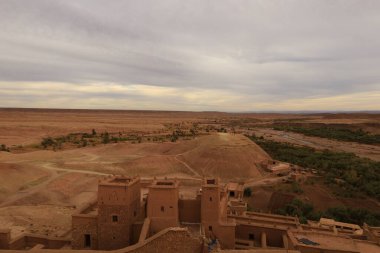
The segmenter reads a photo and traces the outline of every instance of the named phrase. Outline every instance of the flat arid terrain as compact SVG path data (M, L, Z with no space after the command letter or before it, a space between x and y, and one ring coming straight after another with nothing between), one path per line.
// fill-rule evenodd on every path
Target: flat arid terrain
M366 158L373 162L380 161L380 144L372 140L379 134L380 114L318 114L314 115L296 114L236 114L211 112L107 111L77 110L1 109L0 113L0 144L3 144L0 153L0 227L12 227L12 233L28 232L46 235L63 236L70 233L71 215L96 198L98 179L109 175L118 174L131 176L138 175L144 180L150 180L154 177L178 178L184 186L181 195L193 194L199 188L201 179L206 176L220 177L224 182L231 181L245 183L245 186L252 189L252 197L246 197L251 209L269 211L276 198L274 194L287 194L312 203L318 211L329 207L342 206L355 207L359 200L355 197L335 195L334 188L322 183L320 174L312 183L301 183L302 192L293 192L283 176L272 175L260 165L275 158L261 146L255 143L251 137L282 143L292 144L296 147L306 147L321 151L343 152L356 154L359 159ZM357 133L358 129L365 132L366 139L355 141L340 140L345 136L330 138L300 133L300 131L278 130L279 123L281 127L297 126L312 127L328 126L328 129L346 129L347 133ZM361 206L373 211L380 210L378 192L360 198Z

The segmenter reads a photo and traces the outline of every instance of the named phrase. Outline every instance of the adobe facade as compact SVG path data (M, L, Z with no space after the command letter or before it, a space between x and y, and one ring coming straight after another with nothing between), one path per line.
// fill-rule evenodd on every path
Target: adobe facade
M73 215L72 220L73 235L72 246L75 249L81 249L85 248L110 250L125 247L131 244L133 239L133 224L140 218L141 212L141 194L140 179L137 177L133 178L123 177L114 177L99 181L98 189L97 214L81 214Z
M148 183L137 177L113 176L99 181L97 203L72 216L72 240L27 235L17 238L10 238L10 230L0 230L0 249L8 249L19 250L28 248L40 252L63 252L74 253L73 249L82 252L134 252L195 252L199 253L214 252L253 252L334 253L353 253L380 252L380 228L372 227L365 224L363 228L357 225L338 222L328 219L322 219L318 222L310 222L301 225L297 217L293 217L247 211L247 205L243 200L244 188L242 184L234 183L223 184L218 178L204 178L201 183L199 189L193 198L185 198L180 195L180 182L175 179L154 179ZM142 184L148 192L142 195Z
M176 180L154 180L152 184L149 187L149 194L147 198L147 216L151 220L150 224L152 233L156 233L168 227L179 227L179 182Z

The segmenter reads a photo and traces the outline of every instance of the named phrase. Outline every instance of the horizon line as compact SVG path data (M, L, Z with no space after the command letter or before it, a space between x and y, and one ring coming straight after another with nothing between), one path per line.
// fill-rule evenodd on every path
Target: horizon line
M284 111L275 110L239 111L220 111L206 110L202 111L190 110L171 110L149 109L121 109L91 108L57 108L35 107L1 107L0 105L0 110L58 110L65 111L63 110L69 111L67 110L76 111L118 111L123 112L121 111L140 112L165 112L192 113L190 112L197 113L218 113L241 114L258 114L262 113L277 114L292 114L290 113L299 114L315 114L324 113L328 114L347 113L359 113L380 114L380 110L282 110Z

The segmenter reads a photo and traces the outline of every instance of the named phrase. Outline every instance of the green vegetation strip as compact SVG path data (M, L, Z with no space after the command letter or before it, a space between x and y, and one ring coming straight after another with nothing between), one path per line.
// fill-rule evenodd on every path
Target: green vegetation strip
M337 221L362 225L366 223L371 226L380 226L380 213L367 210L363 209L353 209L346 207L341 207L329 208L325 211L315 211L312 204L303 202L298 199L294 199L291 203L287 204L284 208L279 209L275 212L278 214L285 215L298 216L301 223L307 223L307 220L311 220L318 221L322 217L327 218L331 218Z
M297 146L287 143L282 143L255 137L256 136L247 136L259 145L274 159L298 165L307 168L315 169L324 177L325 183L335 189L337 195L345 197L359 197L363 195L375 198L380 201L380 163L366 158L361 158L352 153L340 152L335 152L327 150L320 151L307 147Z
M274 130L295 132L303 134L309 136L313 136L337 140L342 141L346 141L362 143L369 144L380 144L380 135L373 135L366 132L361 129L357 130L352 130L344 128L340 128L328 126L307 127L303 126L278 124L273 126Z

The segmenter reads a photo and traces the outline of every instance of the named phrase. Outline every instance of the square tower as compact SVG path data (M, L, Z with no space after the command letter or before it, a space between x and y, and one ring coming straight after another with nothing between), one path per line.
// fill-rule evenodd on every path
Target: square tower
M220 218L220 199L221 193L219 185L219 178L205 178L203 182L202 188L201 205L201 221L204 228L206 237L211 238L214 230L218 225Z
M227 218L227 203L228 205L227 187L222 188L219 184L219 178L205 178L203 182L202 188L201 203L201 224L204 230L206 237L212 239L218 239L220 243L222 248L230 249L234 248L235 244L235 229L236 225L235 221Z
M98 248L102 250L107 250L118 249L130 245L132 234L132 224L138 219L140 212L140 202L141 198L140 185L140 177L128 178L130 177L117 176L100 181L98 185Z
M165 179L163 180L154 180L152 184L149 187L149 192L147 202L147 217L151 219L151 231L153 234L158 232L165 228L172 227L179 227L179 213L178 209L179 197L179 182L176 180L171 180Z

